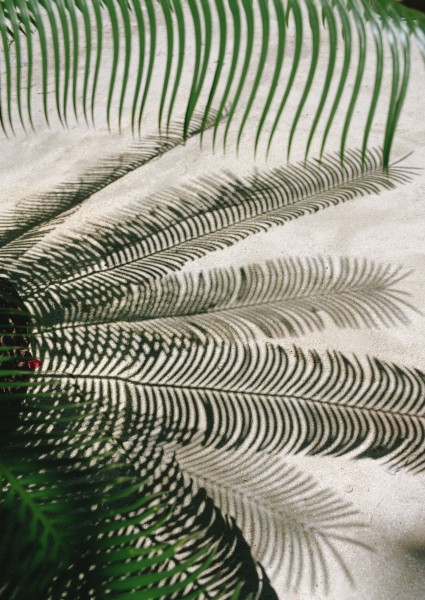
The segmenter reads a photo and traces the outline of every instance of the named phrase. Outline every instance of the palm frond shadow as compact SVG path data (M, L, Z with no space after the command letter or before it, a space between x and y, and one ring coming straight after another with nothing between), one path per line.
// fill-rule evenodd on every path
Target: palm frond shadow
M251 235L370 193L393 189L395 185L409 182L415 170L397 164L385 170L378 151L369 153L364 164L359 151L348 152L342 166L337 154L318 161L257 173L242 179L231 176L210 176L178 190L168 190L128 207L121 207L120 211L79 228L74 234L59 234L28 249L19 259L19 286L24 297L37 297L38 310L43 310L43 301L47 304L46 313L52 314L54 305L64 306L83 303L86 311L92 305L104 304L127 294L129 281L133 288L181 268L184 264L215 250L226 248ZM14 269L15 260L8 259L7 251L4 260L5 268ZM32 275L37 271L36 284ZM44 282L42 295L39 287Z
M12 431L6 463L17 472L4 488L10 507L18 506L26 498L16 493L15 479L26 490L50 488L13 458L15 452L34 450L29 459L44 466L45 450L50 443L58 460L49 466L48 475L57 481L52 498L60 498L66 483L58 470L65 463L80 481L87 477L87 493L80 498L85 507L95 505L95 529L87 552L99 574L88 575L74 553L66 559L72 570L57 585L75 585L74 598L80 593L79 579L70 576L82 569L82 584L119 594L142 589L154 595L157 581L164 585L163 598L209 598L221 593L228 599L276 598L268 578L283 568L288 587L329 585L332 565L336 564L351 578L343 553L345 545L362 544L357 513L333 493L279 462L285 453L371 459L416 473L425 469L425 376L417 370L404 368L372 358L361 359L336 352L319 353L257 340L259 332L269 337L299 336L325 327L329 321L339 327L389 326L407 322L413 308L401 286L407 273L394 267L356 259L292 258L236 269L229 268L203 273L176 273L185 263L266 229L370 193L376 193L410 181L414 171L397 163L385 170L379 152L348 152L342 164L339 155L237 179L231 175L207 179L153 196L64 236L58 223L100 188L144 164L147 158L137 152L126 167L107 162L82 190L73 182L68 196L59 190L58 204L46 205L46 198L32 199L29 220L0 219L2 231L10 229L0 246L5 274L24 299L32 319L32 353L41 359L43 368L32 395L25 396L20 429ZM51 528L50 500L41 493L39 507ZM92 500L111 493L118 503L106 506ZM134 552L143 557L151 546L158 555L134 562ZM152 158L167 148L153 140ZM93 518L85 512L76 536ZM114 510L120 515L120 529L112 525ZM5 572L16 586L9 561ZM270 557L272 541L278 551ZM104 556L104 545L113 549Z
M143 136L143 141L136 142L126 151L119 155L107 156L76 178L63 183L53 190L20 200L18 204L7 210L3 210L0 221L0 241L3 256L15 260L27 251L80 207L86 201L95 194L131 172L160 157L164 154L183 144L191 137L199 133L203 120L199 114L195 114L186 136L183 137L184 122L175 120L165 134ZM215 113L212 112L209 119L203 124L204 128L212 127Z
M72 380L78 381L83 394L109 397L114 404L126 406L125 396L134 401L133 411L142 419L161 416L166 427L177 424L182 435L194 429L203 430L203 444L229 450L236 449L244 442L256 451L311 455L356 457L380 459L384 463L418 473L424 469L425 428L423 399L425 380L422 372L402 368L376 359L360 360L356 357L350 358L338 352L319 353L312 351L306 352L297 347L285 348L279 345L207 340L203 342L183 337L169 342L121 327L103 331L98 335L79 333L74 337L75 355L70 361L71 340L46 339L43 360L47 370L62 380L65 387Z
M202 272L168 276L131 291L111 305L98 305L91 308L65 305L49 316L50 327L43 330L46 335L49 330L56 336L60 329L66 339L85 328L92 332L108 328L114 323L133 323L132 328L146 335L156 334L169 339L179 333L199 340L211 335L223 339L250 339L258 333L272 338L301 336L310 331L323 330L328 321L340 328L349 328L389 326L409 321L407 314L414 311L407 294L398 286L408 274L399 269L365 260L347 259L334 260L317 257L313 259L281 259L234 269L230 268Z
M340 500L331 490L321 488L313 479L280 461L277 457L266 454L253 454L249 445L232 452L205 447L200 440L174 449L177 462L187 480L195 482L196 488L204 489L214 502L235 519L252 549L254 557L262 564L267 564L272 577L278 574L288 589L299 589L301 584L312 593L319 587L329 594L332 568L338 568L354 584L348 566L344 560L341 549L349 543L371 550L368 546L361 542L360 530L365 526L353 505Z

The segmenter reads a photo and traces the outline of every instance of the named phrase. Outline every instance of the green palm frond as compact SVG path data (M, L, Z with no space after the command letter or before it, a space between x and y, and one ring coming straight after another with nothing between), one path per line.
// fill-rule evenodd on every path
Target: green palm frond
M396 165L384 170L379 152L368 153L364 164L360 152L349 151L342 166L337 155L304 164L269 170L243 178L227 175L208 176L178 189L170 189L129 205L120 206L120 210L85 224L76 231L42 240L22 254L21 242L4 246L3 267L17 274L22 295L31 299L32 309L54 318L53 306L57 305L60 317L68 306L76 320L79 305L85 312L93 307L114 302L114 297L128 295L130 282L132 291L152 280L179 269L186 263L215 250L226 248L251 235L367 194L378 193L410 180L413 173L408 167ZM40 215L44 214L44 201L32 201L34 207L39 206ZM0 226L7 231L9 223L3 224L0 217ZM19 267L15 260L20 256Z
M283 577L287 589L299 589L301 582L313 592L320 588L329 593L332 568L338 568L351 580L350 570L343 557L342 549L346 544L363 545L359 539L359 531L364 525L352 505L342 501L331 491L321 486L313 479L281 461L277 457L264 454L252 454L249 444L234 452L214 449L193 442L185 446L173 447L179 465L188 480L195 482L197 487L203 488L224 513L232 515L241 528L256 557L269 573Z
M65 126L71 115L93 121L100 96L106 97L104 109L108 126L117 123L120 129L126 114L133 131L140 131L147 102L152 96L157 109L159 129L169 128L180 92L185 99L184 137L188 135L195 109L203 114L202 129L216 108L215 135L226 105L230 108L224 135L225 145L230 131L235 130L238 147L255 107L255 148L263 138L269 149L287 107L289 95L299 86L297 109L291 120L287 147L289 155L308 98L315 96L318 102L309 121L309 131L305 142L307 156L315 136L319 136L322 154L338 112L344 116L339 148L343 157L356 105L360 95L369 102L363 125L363 154L367 148L379 101L383 93L384 66L389 63L392 80L383 141L383 163L388 164L392 143L407 89L413 43L425 57L425 17L390 0L322 0L256 1L248 0L201 0L159 0L0 0L0 31L3 46L1 55L3 67L0 125L5 133L12 134L18 121L23 127L32 126L35 101L32 86L39 83L45 119L50 122L53 109ZM367 96L362 86L366 64L372 60L375 64L374 84ZM319 55L327 52L327 65L322 80L318 79ZM300 66L304 52L309 56L307 74ZM349 90L348 106L342 106L341 98ZM106 70L108 83L102 85L100 74ZM108 34L112 36L112 49L105 48ZM330 89L334 77L338 82L335 92ZM54 100L49 95L49 85L54 87ZM269 90L264 98L259 98L261 89ZM158 49L165 50L165 58L161 59ZM154 86L154 74L162 83Z

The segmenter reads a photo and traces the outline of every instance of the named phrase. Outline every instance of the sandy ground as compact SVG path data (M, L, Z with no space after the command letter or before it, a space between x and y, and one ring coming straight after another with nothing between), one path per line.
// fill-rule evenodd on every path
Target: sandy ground
M354 584L350 584L337 567L331 571L331 591L326 597L320 581L315 592L302 584L298 590L286 589L284 576L278 573L273 582L282 600L309 600L327 598L335 600L422 600L425 596L425 512L424 508L425 478L387 470L369 461L356 462L340 459L308 458L291 457L289 462L300 467L336 491L359 510L367 527L361 536L371 550L348 546L344 555L352 573ZM419 312L425 309L425 173L419 173L411 183L379 196L369 196L290 223L284 227L251 238L228 250L210 255L187 268L199 268L261 261L272 257L303 256L364 257L413 270L403 286L411 295L411 302ZM121 135L108 133L104 124L97 131L72 123L67 131L54 124L50 130L42 125L41 111L37 108L36 119L39 124L37 133L26 136L21 132L9 140L0 135L0 162L1 194L3 206L41 190L47 190L57 183L85 169L106 154L113 153L131 143L131 136L127 125ZM264 152L254 159L251 140L259 108L250 118L239 156L231 149L225 155L220 151L213 152L208 135L201 152L198 139L194 139L94 196L66 225L71 227L132 199L165 188L170 182L179 183L226 168L238 174L249 173L254 166L265 168ZM307 335L296 342L304 348L338 349L348 353L368 354L403 365L425 369L425 315L411 312L409 325L374 330L339 330L331 325L324 332ZM407 165L425 167L425 123L423 117L425 86L424 67L416 53L413 57L411 82L393 153L394 159L413 152L406 160ZM268 162L269 166L285 163L285 129L284 125L277 137ZM301 119L293 159L302 158L310 108L307 103ZM367 72L364 90L356 108L354 120L364 118L368 105L368 77L373 75ZM155 94L147 112L146 131L155 129ZM380 111L375 121L375 137L378 144L386 116ZM338 149L338 127L329 138L329 150ZM349 144L355 147L359 143L357 126L352 126ZM269 90L265 83L259 93L259 105ZM289 113L297 107L296 93L291 101ZM320 61L318 74L323 76L325 63ZM390 82L387 77L383 86L388 95ZM159 88L161 77L155 77L154 90ZM178 107L184 101L184 86Z

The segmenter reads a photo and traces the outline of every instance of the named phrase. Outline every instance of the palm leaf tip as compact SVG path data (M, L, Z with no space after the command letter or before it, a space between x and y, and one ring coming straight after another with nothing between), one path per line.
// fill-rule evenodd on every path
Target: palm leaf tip
M316 94L318 101L307 129L306 156L319 133L322 154L338 114L343 120L340 146L343 156L359 97L370 103L363 127L363 151L368 147L379 101L387 92L382 84L384 58L388 60L394 83L390 94L383 144L384 165L388 164L393 141L407 89L410 74L411 46L416 44L425 57L425 20L420 13L414 13L395 2L378 0L371 5L367 0L329 2L322 0L319 6L309 0L295 0L288 5L279 0L269 6L267 2L233 4L228 11L220 0L195 5L173 0L173 4L145 1L93 3L55 0L49 3L39 1L3 0L0 5L0 32L2 39L2 62L5 66L4 93L0 114L0 126L7 135L14 135L18 120L23 127L32 126L37 96L30 91L36 82L40 87L42 108L48 122L55 111L63 126L69 121L69 113L94 119L101 92L105 98L102 109L109 128L114 122L119 130L128 111L132 130L139 133L148 102L153 101L157 108L159 129L167 130L186 81L184 137L188 134L195 110L203 112L202 131L213 107L217 108L216 131L225 106L229 104L229 119L225 133L225 143L233 126L238 146L254 109L260 114L254 133L256 150L263 138L269 148L287 108L290 91L300 89L298 107L290 125L288 151L296 135L300 139L298 127L306 102ZM368 98L363 81L371 53L376 57L374 84ZM343 63L335 93L330 86L339 55ZM320 82L319 56L326 49L328 53L327 64ZM340 99L351 83L352 88L345 114ZM299 68L306 50L310 59L307 75ZM288 52L287 37L294 35L295 52ZM154 72L159 73L160 87L152 85ZM112 36L112 50L104 43L107 33ZM276 32L279 41L277 49L271 43ZM41 67L41 81L36 80L37 64ZM49 82L54 86L53 102L49 94ZM266 98L260 98L259 90L266 86ZM107 84L102 86L102 72L107 74ZM358 50L354 56L352 47L356 38ZM230 53L229 65L224 62L226 52ZM324 107L327 103L331 106L327 115ZM186 60L190 51L194 62ZM14 111L13 95L17 105Z

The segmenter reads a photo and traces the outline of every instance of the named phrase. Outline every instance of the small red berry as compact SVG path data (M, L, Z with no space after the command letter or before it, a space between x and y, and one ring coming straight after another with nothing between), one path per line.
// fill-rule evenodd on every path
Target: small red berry
M39 369L41 365L41 361L37 359L31 359L27 364L28 368L34 370Z

